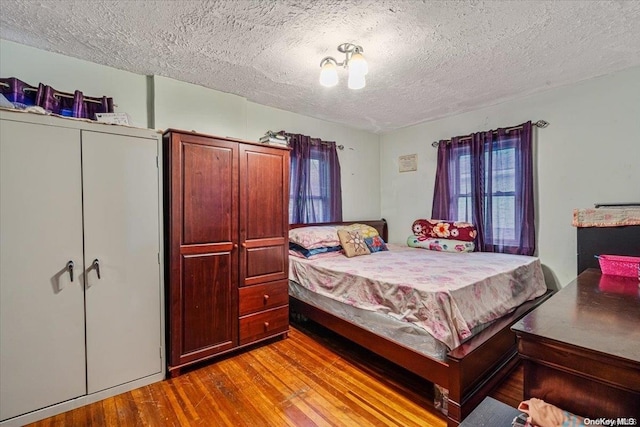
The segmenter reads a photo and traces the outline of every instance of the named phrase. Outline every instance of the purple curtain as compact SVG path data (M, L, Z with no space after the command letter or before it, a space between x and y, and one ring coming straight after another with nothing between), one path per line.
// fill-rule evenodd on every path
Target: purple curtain
M535 254L535 238L532 147L532 123L528 122L511 129L500 128L495 131L480 132L464 137L454 137L449 141L440 141L439 147L432 212L432 218L474 223L478 231L476 246L478 251L531 255Z
M303 135L281 132L288 137L291 148L290 187L290 223L306 223L335 222L342 221L342 206L340 166L335 142L329 142Z

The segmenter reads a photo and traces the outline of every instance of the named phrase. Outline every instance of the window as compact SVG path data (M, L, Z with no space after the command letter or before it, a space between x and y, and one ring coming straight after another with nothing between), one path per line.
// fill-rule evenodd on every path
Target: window
M313 153L307 164L308 168L309 185L306 193L290 193L289 216L291 222L294 217L294 213L297 207L306 203L310 205L310 209L314 214L315 219L309 222L327 222L331 221L329 215L331 203L330 194L330 183L328 182L329 172L329 166L328 162L324 162L317 152ZM291 174L295 175L299 172L293 168L303 167L297 163L291 167Z
M302 135L293 135L287 134L290 138L291 151L290 180L290 194L289 217L290 223L314 223L342 221L342 208L340 167L335 143L322 141Z
M438 147L438 160L432 212L432 218L473 223L477 229L476 248L480 251L533 255L535 251L535 235L531 122L513 128L475 133L468 136L453 138L449 141L441 141Z
M483 187L484 209L483 216L488 216L490 210L490 229L485 231L486 242L492 245L494 240L513 245L517 244L517 230L519 226L519 217L516 213L516 150L514 141L509 141L498 149L494 149L491 156L486 152L484 156L485 174L483 181L490 184ZM452 193L452 203L456 205L457 217L453 220L469 222L473 222L471 156L469 146L464 146L457 150L452 159L455 181Z

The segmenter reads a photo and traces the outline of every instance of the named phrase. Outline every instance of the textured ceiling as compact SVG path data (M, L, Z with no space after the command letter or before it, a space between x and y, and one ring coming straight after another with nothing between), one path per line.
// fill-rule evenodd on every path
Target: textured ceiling
M245 97L250 101L375 132L386 131L492 104L640 64L640 1L421 1L350 0L104 1L38 1L0 0L0 38L136 73L169 77ZM341 61L337 46L345 41L361 45L369 65L366 88L356 91L346 89L346 70L339 70L340 84L328 89L318 84L320 59L329 55Z

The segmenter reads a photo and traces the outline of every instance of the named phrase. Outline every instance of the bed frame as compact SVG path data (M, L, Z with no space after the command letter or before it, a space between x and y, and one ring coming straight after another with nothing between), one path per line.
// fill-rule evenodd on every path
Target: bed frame
M387 338L379 336L351 322L347 321L290 296L290 310L304 316L423 378L448 389L448 427L458 426L497 384L501 382L517 364L516 336L509 328L523 316L551 296L552 291L548 290L545 294L520 306L512 313L498 320L475 336L458 347L448 352L445 362L430 358L412 349ZM316 224L291 224L290 229L313 225L346 225L354 223L364 223L376 228L384 240L388 242L388 229L386 220L374 220Z

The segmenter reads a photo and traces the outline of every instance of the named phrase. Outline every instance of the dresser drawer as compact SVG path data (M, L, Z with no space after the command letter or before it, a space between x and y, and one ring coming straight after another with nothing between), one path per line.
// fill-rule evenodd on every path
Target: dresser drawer
M239 312L240 316L260 311L269 309L288 304L288 280L284 280L275 282L247 287L243 287L239 289Z
M240 318L240 345L245 344L280 333L288 331L289 327L289 305L261 312Z

